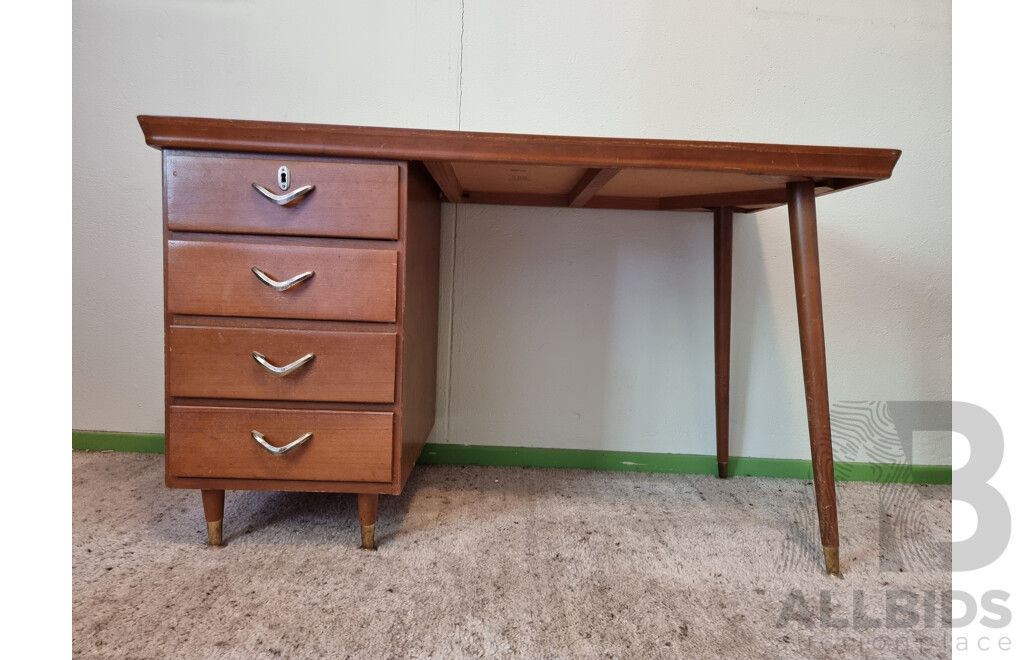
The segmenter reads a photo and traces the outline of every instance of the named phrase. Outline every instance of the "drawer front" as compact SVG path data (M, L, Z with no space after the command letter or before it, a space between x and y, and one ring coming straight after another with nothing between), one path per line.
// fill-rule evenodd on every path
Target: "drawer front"
M221 398L390 403L395 399L396 333L348 332L186 326L171 326L168 331L168 368L170 397ZM316 357L283 376L273 373L255 359L252 352L259 352L272 366L285 367L310 354Z
M393 413L380 412L299 411L278 409L239 408L210 408L194 406L171 406L168 420L167 469L170 476L194 477L389 482L391 478ZM284 454L276 455L259 445L252 435L252 430L260 433L268 444L280 448L307 433L313 434L305 442Z
M201 156L165 151L164 170L167 224L171 230L392 239L398 239L399 187L399 166L390 164L357 163ZM312 192L282 207L267 199L252 186L255 182L275 194L284 195L277 184L278 169L283 165L289 167L291 182L289 193L306 185L316 186Z
M388 322L396 321L397 252L392 250L276 245L265 243L172 240L167 243L167 306L171 313L204 315ZM285 290L277 290L254 274L254 266L277 283L311 272L312 276Z

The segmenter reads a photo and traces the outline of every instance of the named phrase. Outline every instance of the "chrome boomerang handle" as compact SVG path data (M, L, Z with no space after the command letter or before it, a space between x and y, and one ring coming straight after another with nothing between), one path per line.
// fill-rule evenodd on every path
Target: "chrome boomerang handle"
M285 291L298 285L314 276L315 272L310 270L283 281L278 281L271 278L267 274L254 265L251 270L259 280L276 291Z
M285 206L303 197L315 189L315 185L309 185L303 186L285 194L279 195L274 193L257 183L253 182L252 187L258 191L262 196L278 205Z
M256 430L252 430L251 433L253 439L262 447L272 454L279 456L284 454L296 448L312 438L312 432L305 433L287 445L280 447L276 447L268 443L263 434Z
M315 354L310 353L302 357L290 364L280 367L273 365L259 352L253 351L252 356L258 363L269 371L277 375L284 376L296 370L314 359Z

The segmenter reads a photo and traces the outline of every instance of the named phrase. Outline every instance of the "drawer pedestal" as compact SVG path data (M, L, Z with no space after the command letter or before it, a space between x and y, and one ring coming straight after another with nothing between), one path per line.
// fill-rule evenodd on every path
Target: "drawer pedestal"
M164 159L166 443L165 479L168 487L200 489L210 543L217 546L232 535L223 518L225 491L238 489L339 492L357 494L362 547L373 548L378 495L400 493L434 423L440 202L438 189L420 163L194 151L166 149ZM292 188L313 187L285 204L271 198L288 194L277 182L286 167Z

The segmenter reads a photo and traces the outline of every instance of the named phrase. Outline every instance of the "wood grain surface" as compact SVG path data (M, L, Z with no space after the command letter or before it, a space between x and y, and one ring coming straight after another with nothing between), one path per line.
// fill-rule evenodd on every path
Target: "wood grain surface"
M169 475L185 477L204 477L348 481L386 481L390 479L393 414L387 413L321 411L300 411L270 408L230 408L171 406L168 432L175 451L168 455ZM305 433L314 434L304 444L283 455L274 455L256 443L250 433L258 430L272 446L283 446Z
M397 270L397 250L366 250L347 248L300 246L276 244L271 240L254 237L248 242L173 240L168 242L167 267L167 305L170 313L254 317L391 322L396 320ZM285 291L277 291L261 281L251 270L255 266L275 280L282 281L307 272L315 273L309 279Z
M217 327L175 326L169 328L169 395L174 397L229 398L275 400L373 402L393 402L395 388L396 334L389 332L321 332L305 330L258 329ZM310 353L316 354L314 359L286 376L272 374L251 356L254 351L261 353L272 364L279 367L289 364Z
M167 201L167 224L171 230L392 239L398 238L398 166L394 164L313 161L284 158L266 159L246 157L199 156L167 150L164 154L164 188ZM316 185L311 193L288 206L280 206L266 199L252 187L252 183L259 183L276 194L283 194L274 181L281 164L290 168L294 188L309 184Z

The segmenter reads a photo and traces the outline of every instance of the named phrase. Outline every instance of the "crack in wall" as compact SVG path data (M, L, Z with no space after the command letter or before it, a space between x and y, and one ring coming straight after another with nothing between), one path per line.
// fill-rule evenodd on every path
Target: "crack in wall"
M445 401L445 429L443 442L448 443L451 437L451 404L453 389L452 383L455 315L457 248L457 232L459 211L456 203L452 219L451 256L452 261L449 296L450 301L449 312L449 329ZM461 114L463 87L463 57L465 45L465 0L460 2L460 43L458 63L457 90L457 130L461 130Z
M465 43L464 34L465 36L465 0L461 1L460 47L458 65L457 111L457 130L461 130L461 113L463 86L463 58Z

